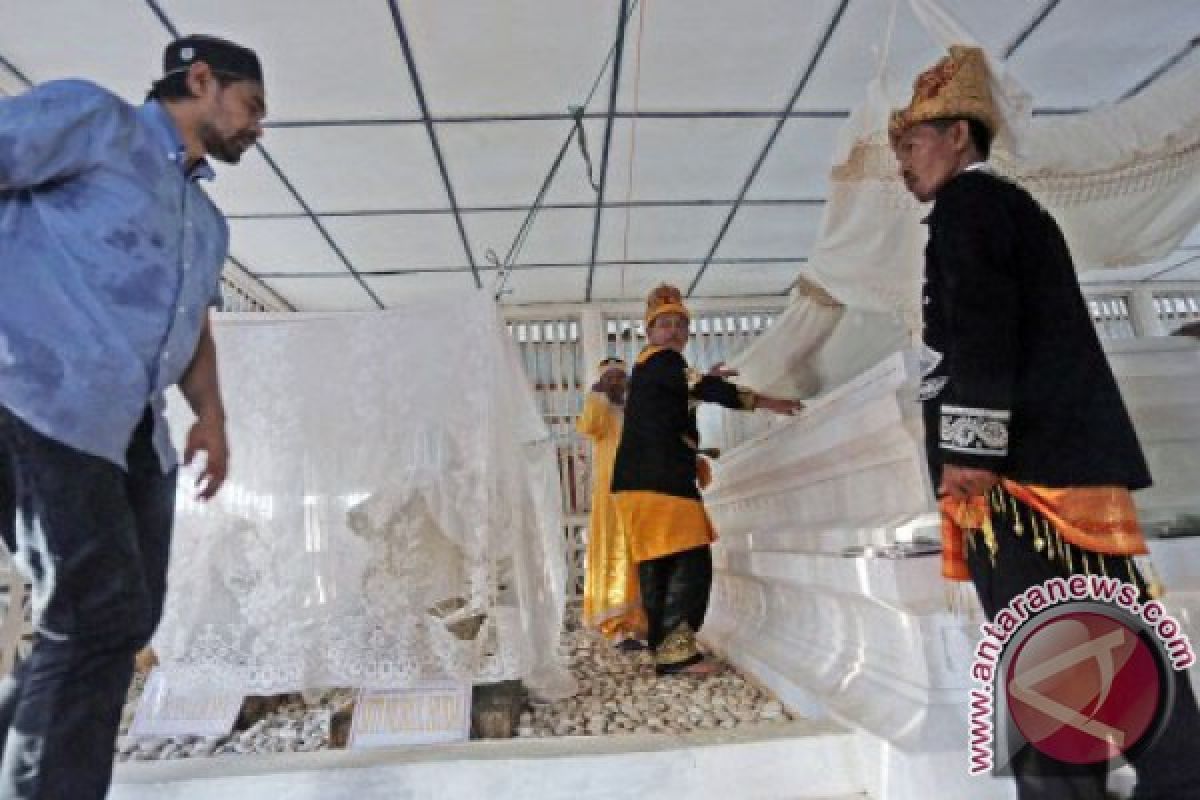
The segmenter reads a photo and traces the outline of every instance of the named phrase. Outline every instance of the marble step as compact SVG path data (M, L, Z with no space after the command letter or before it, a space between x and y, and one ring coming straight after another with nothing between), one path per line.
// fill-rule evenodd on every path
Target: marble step
M260 800L277 797L364 800L403 798L447 800L509 800L612 800L616 798L687 797L691 800L827 800L865 797L866 783L860 774L855 734L831 723L799 721L744 732L677 735L637 735L473 742L460 745L369 751L347 751L119 764L109 800Z

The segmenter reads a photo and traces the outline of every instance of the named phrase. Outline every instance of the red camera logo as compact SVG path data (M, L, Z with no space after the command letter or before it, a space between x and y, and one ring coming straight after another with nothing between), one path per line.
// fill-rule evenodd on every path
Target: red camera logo
M1152 730L1164 699L1163 682L1154 650L1135 630L1111 615L1089 611L1077 611L1060 614L1037 625L1021 643L1010 661L1004 683L1010 717L1026 740L1046 755L1070 764L1092 764L1113 759L1134 747Z

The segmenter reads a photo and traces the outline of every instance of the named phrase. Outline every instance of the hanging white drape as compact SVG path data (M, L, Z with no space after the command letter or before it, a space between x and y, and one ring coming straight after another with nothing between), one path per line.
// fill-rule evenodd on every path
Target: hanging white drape
M801 296L786 309L772 324L771 328L748 348L731 361L728 366L739 371L738 382L761 392L786 397L808 397L817 390L817 377L810 363L817 350L823 345L845 312L843 307L823 303L806 296Z
M228 485L213 503L191 503L186 487L180 493L167 610L156 644L169 678L177 685L200 683L256 694L325 687L399 687L421 679L451 677L476 683L521 678L537 693L554 698L574 692L557 647L567 585L555 450L495 304L482 291L427 298L384 313L327 316L281 315L262 321L243 319L214 326L233 457ZM181 402L170 407L175 437L181 438L190 422Z
M1002 121L990 162L1001 172L1029 189L1060 223L1079 270L1138 265L1163 259L1176 249L1200 219L1200 62L1183 63L1131 99L1075 115L1032 118L1032 99L1002 61L988 56L993 93ZM801 398L833 387L818 375L820 364L838 361L841 353L885 355L885 347L903 347L907 342L894 328L920 331L919 293L927 231L921 220L930 211L905 190L887 136L888 113L908 101L911 81L888 76L886 62L867 88L865 101L850 116L838 136L831 163L830 186L816 242L800 276L834 296L850 312L842 318L801 294L775 325L735 362L748 384ZM978 44L978 40L935 0L909 0L908 6L937 45Z
M1061 223L1079 269L1127 266L1157 261L1169 255L1200 221L1200 76L1200 64L1183 64L1129 100L1075 115L1030 118L1031 99L1001 62L991 58L994 93L1004 120L992 161L999 171L1027 187ZM886 79L886 71L869 84L865 103L850 116L839 137L832 164L830 191L816 245L802 273L850 307L900 313L911 327L917 325L919 285L926 231L920 220L929 210L916 202L903 187L886 135L888 111L906 102L911 80ZM910 0L912 10L937 44L977 44L976 39L934 0Z

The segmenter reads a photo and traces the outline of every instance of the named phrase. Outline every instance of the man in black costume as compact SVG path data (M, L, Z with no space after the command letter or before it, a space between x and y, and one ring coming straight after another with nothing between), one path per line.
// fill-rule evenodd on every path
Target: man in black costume
M639 584L658 673L709 674L717 667L704 659L694 640L706 614L712 578L710 544L716 538L697 489L698 433L694 411L702 401L738 410L765 409L785 414L795 413L801 404L759 394L727 381L737 372L716 368L704 376L689 367L682 353L688 340L690 315L677 288L663 284L650 294L645 320L649 344L639 356L633 370L622 435L615 460L612 489L618 515L630 541L633 559L638 564Z
M917 78L911 103L892 115L889 131L906 187L919 201L935 203L925 222L929 228L923 300L924 336L922 397L929 464L943 514L943 574L950 580L972 580L989 619L1028 589L1054 577L1093 572L1134 584L1143 604L1157 592L1143 562L1147 550L1130 492L1150 485L1150 475L1131 422L1082 297L1067 244L1057 223L1023 188L998 176L986 163L998 123L985 56L978 48L950 47L950 55ZM1139 775L1135 800L1200 798L1200 717L1186 672L1177 674L1166 730L1144 750L1129 755ZM1028 742L1011 760L1021 800L1104 799L1109 762L1065 765Z

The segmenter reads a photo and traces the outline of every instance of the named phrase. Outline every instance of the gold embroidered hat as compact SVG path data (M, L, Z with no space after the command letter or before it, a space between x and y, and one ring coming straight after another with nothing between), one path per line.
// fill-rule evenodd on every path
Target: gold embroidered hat
M647 298L647 306L645 316L645 323L648 328L658 316L668 313L678 313L690 320L691 316L683 301L682 295L679 289L664 282L654 289Z
M894 110L890 115L888 133L893 147L906 130L919 123L942 119L974 119L983 124L994 136L997 132L1000 122L990 85L990 75L983 51L977 47L954 45L949 48L949 54L932 67L921 73L914 82L912 99L906 108Z

